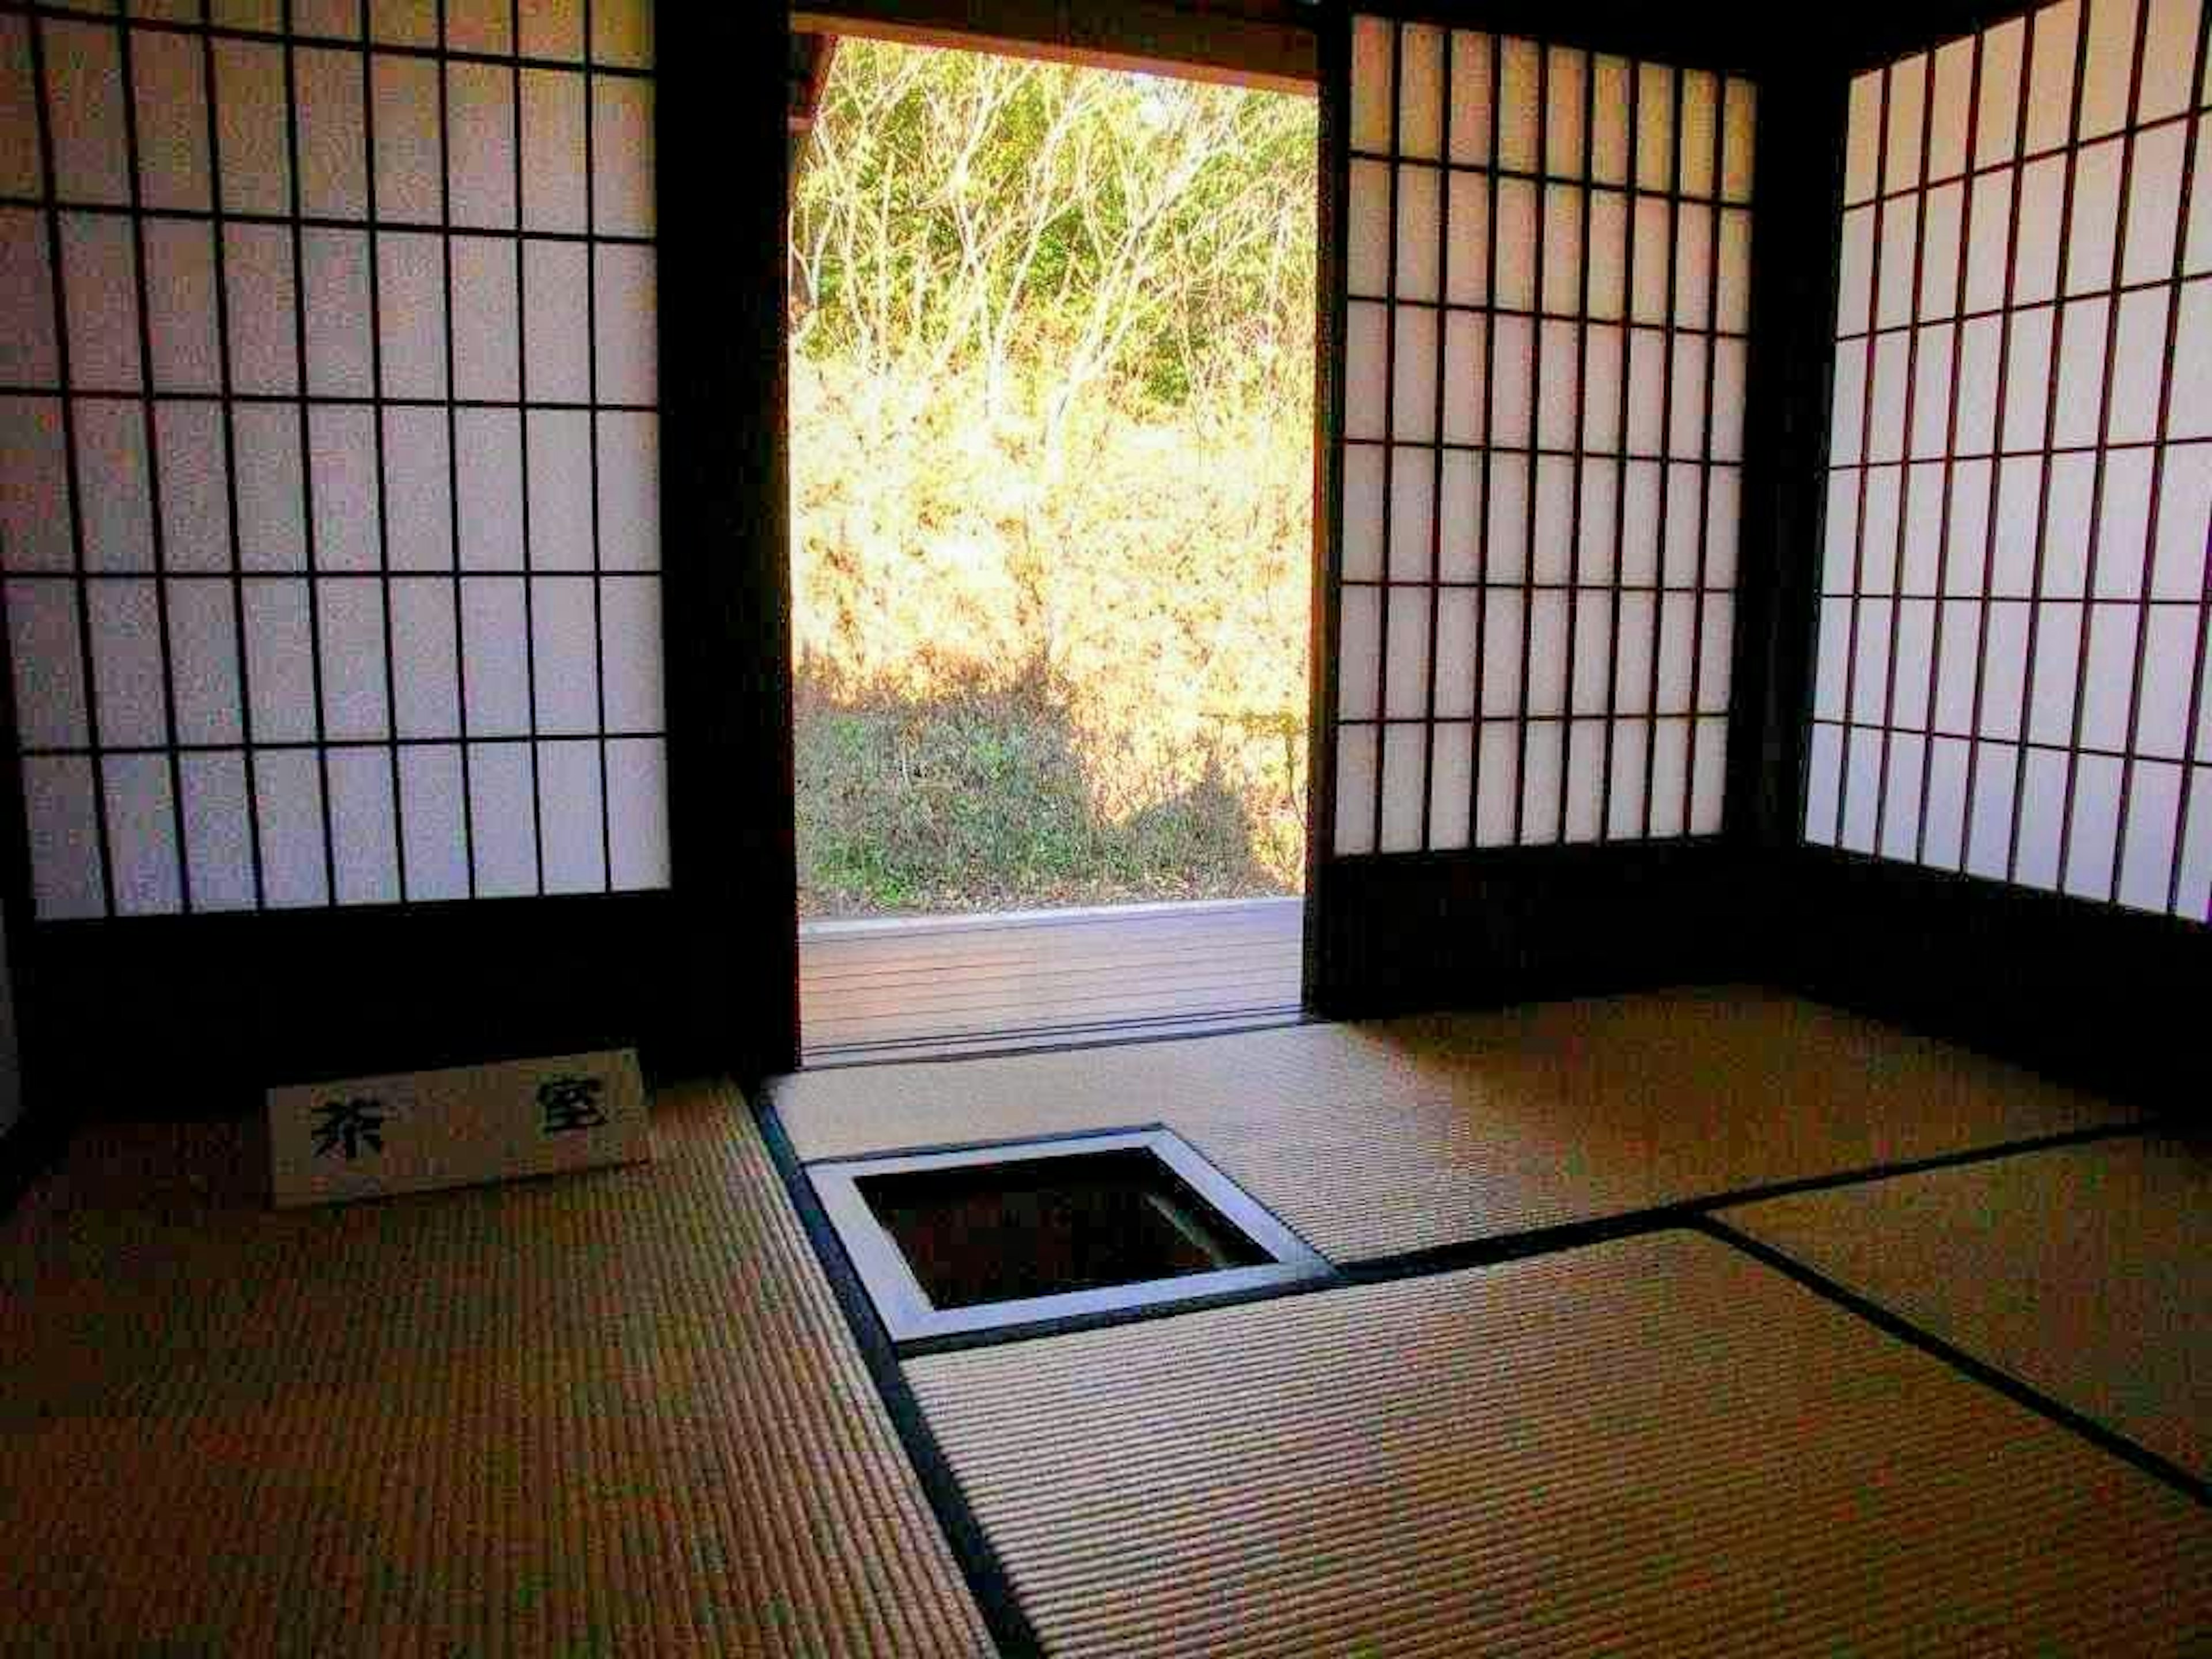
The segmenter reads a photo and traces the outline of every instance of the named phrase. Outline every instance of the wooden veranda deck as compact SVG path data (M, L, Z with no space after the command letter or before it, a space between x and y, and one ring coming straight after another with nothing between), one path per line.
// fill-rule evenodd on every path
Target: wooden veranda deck
M800 928L801 1013L805 1059L809 1065L989 1051L1043 1044L1195 1033L1297 1018L1300 1005L1303 900L1267 898L956 916L806 922Z

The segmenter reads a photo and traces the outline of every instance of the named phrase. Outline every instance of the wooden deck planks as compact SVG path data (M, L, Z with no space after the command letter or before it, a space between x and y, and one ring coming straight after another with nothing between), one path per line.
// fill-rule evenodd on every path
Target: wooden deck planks
M1085 1035L1152 1034L1295 1015L1300 1002L1304 901L1285 898L1133 906L994 915L805 923L800 929L802 1026L808 1062L945 1052Z

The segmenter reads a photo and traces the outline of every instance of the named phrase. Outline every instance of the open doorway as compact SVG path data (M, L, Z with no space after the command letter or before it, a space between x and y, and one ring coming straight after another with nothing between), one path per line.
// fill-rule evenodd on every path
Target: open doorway
M802 1035L809 1063L1218 1029L1297 1015L1306 847L1318 148L1316 100L1295 93L874 39L799 35L791 226L792 555Z

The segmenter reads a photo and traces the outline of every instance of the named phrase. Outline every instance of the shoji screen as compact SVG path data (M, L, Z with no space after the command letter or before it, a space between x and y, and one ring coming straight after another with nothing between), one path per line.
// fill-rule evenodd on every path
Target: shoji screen
M140 0L121 18L89 6L0 9L0 416L8 459L0 537L39 915L52 918L324 906L661 887L667 882L656 473L653 84L648 0Z
M1709 835L1721 826L1729 699L1748 304L1753 88L1739 79L1518 40L1361 17L1353 21L1345 309L1334 847L1338 854Z
M1851 94L1819 653L1805 816L1808 842L2202 921L2212 902L2212 714L2206 702L2208 529L2212 529L2212 204L2207 198L2205 21L2197 0L2070 0L1859 78Z

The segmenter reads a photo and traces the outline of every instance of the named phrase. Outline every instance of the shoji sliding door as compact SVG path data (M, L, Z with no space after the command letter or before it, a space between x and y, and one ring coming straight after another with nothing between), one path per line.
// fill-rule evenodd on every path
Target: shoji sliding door
M1860 76L1851 88L1816 694L1803 831L1812 843L2203 922L2212 916L2212 702L2206 694L2212 479L2212 184L2205 149L2205 18L2196 0L2070 0Z
M1 535L38 916L42 920L430 901L659 887L668 880L656 513L651 69L641 0L598 0L587 42L585 9L453 3L443 24L433 7L217 3L207 22L0 15L0 38L22 110L15 203L4 210L13 365L0 415L21 469Z
M1325 911L1488 874L1493 910L1550 885L1561 904L1527 911L1532 932L1586 930L1589 902L1628 872L1660 867L1632 854L1710 842L1727 824L1749 375L1756 89L1745 76L1565 43L1358 14L1351 18L1338 141L1340 271L1330 621L1328 797L1320 871ZM1480 939L1486 924L1463 908L1450 922ZM1371 961L1340 964L1340 979L1378 971Z
M1815 652L1807 699L1795 977L1813 990L1903 1014L2112 1086L2166 1095L2180 1077L2192 1108L2203 1091L2173 1047L2200 1018L2212 934L2212 165L2205 10L2197 0L2064 0L1865 69L1835 90L1833 365L1816 546Z
M298 1068L640 1038L652 1024L644 951L672 946L669 723L664 691L657 58L649 0L143 0L129 7L0 6L0 422L9 454L0 544L33 914L55 1020L95 1030L87 1000L144 996L146 1023Z

